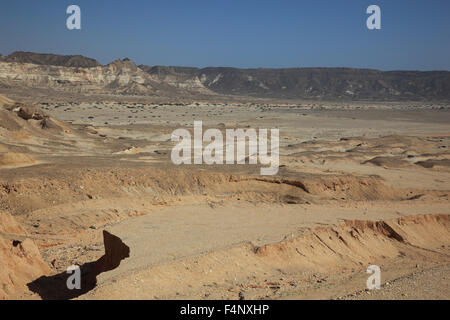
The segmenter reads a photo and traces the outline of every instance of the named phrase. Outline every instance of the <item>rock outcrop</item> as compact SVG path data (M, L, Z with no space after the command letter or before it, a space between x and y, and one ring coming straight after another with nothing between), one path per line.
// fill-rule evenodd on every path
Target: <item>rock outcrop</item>
M105 66L86 68L65 67L50 65L40 65L28 63L8 62L0 62L0 88L20 88L49 89L59 91L82 93L137 95L180 96L187 94L196 94L200 93L209 94L213 94L213 92L207 89L197 80L179 82L177 79L163 79L149 74L137 67L131 60L117 60Z
M71 275L66 272L64 272L50 276L43 276L26 285L33 292L37 293L43 300L62 300L73 299L85 294L94 289L97 285L97 278L101 273L110 271L118 267L124 259L129 258L130 254L130 249L120 238L105 231L103 231L105 254L98 260L84 264L79 267L81 277L80 282L80 288L72 290L67 287L67 283Z
M45 274L50 274L50 269L43 260L38 249L33 240L29 238L26 232L10 214L4 212L0 212L0 299L13 299L19 296L27 290L26 284Z
M385 100L450 101L450 71L421 72L417 71L393 71L385 72L377 70L342 68L311 68L265 69L207 68L202 69L187 67L137 66L129 59L117 60L105 66L99 65L97 61L79 56L63 56L26 53L15 53L6 57L0 57L0 88L26 88L47 89L80 93L89 93L178 97L206 95L221 95L267 98L328 100L362 100L381 101Z

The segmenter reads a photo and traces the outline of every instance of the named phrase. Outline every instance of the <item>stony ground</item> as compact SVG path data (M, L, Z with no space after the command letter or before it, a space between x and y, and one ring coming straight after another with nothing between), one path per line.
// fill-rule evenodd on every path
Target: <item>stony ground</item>
M203 299L304 298L324 299L409 298L448 298L448 282L433 280L444 277L449 257L445 219L438 223L430 222L430 218L413 218L422 215L449 215L450 112L445 108L431 109L423 105L370 105L288 106L210 103L181 105L125 102L47 103L40 101L41 111L26 108L2 111L0 137L0 210L14 216L37 246L44 260L51 269L50 277L63 273L68 266L75 263L82 265L96 261L104 255L102 231L108 230L119 237L130 248L130 257L122 261L119 267L97 275L98 286L78 298L199 298ZM177 128L191 129L194 120L202 120L205 128L280 128L280 170L276 176L260 177L259 166L175 166L170 162L171 134ZM339 231L351 241L357 231L367 237L350 247L343 246L331 231L347 221L390 221L411 217L415 229L403 229L402 239L388 236L385 229L355 226ZM383 267L384 288L376 292L365 293L366 267L375 261ZM318 227L328 234L319 245L315 241L295 247L290 244L309 240L308 235ZM23 298L40 298L39 287L32 292L25 290L16 294ZM333 252L350 257L342 262ZM439 241L427 235L440 235ZM303 252L310 245L319 247ZM421 286L428 280L431 286Z

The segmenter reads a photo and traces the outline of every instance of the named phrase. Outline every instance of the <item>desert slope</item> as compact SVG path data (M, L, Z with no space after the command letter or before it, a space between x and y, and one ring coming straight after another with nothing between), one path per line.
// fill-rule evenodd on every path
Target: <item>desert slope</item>
M0 94L0 107L3 107L5 105L12 104L13 102L13 101L5 96Z
M43 274L50 274L50 267L43 261L40 252L32 239L30 239L27 233L17 221L9 214L0 211L0 261L1 265L0 272L0 300L8 298L9 299L17 298L22 292L26 290L26 284L35 279Z
M312 109L296 106L266 106L243 104L166 104L110 102L102 103L41 103L42 108L1 97L3 105L0 110L0 156L4 164L0 166L0 210L8 217L1 225L7 228L13 218L23 231L3 231L2 244L7 254L8 270L17 269L20 279L11 284L8 271L0 280L8 289L1 293L5 298L50 299L89 298L141 298L252 299L293 297L300 298L329 298L346 297L365 288L367 265L376 264L382 267L384 279L390 280L448 265L449 159L450 135L448 131L449 114L447 109L394 109L377 105L362 109ZM275 124L280 130L280 167L277 176L261 177L258 165L173 165L170 156L173 145L170 136L174 129L190 126L196 119L202 119L205 128L271 128ZM81 266L88 276L85 288L77 293L65 290L66 268L75 264ZM131 70L138 70L131 62L120 60L109 67L117 71L125 65ZM28 274L27 263L38 264L43 261L49 269L36 268L39 272ZM28 248L30 252L25 262L15 257ZM429 296L420 288L415 288L424 298ZM108 241L103 238L105 234L112 235Z

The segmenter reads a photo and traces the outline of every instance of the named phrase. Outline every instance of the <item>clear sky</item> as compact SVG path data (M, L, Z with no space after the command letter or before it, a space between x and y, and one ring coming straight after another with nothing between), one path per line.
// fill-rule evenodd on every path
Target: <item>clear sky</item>
M80 54L97 59L102 65L116 59L128 57L138 64L193 66L199 67L214 66L228 66L245 68L264 67L350 67L373 68L385 70L450 70L450 0L275 0L90 0L0 0L0 53L5 55L18 50L45 53ZM366 8L372 4L380 5L382 12L382 30L369 31L366 27ZM66 27L66 9L71 3L81 7L82 30L69 31Z

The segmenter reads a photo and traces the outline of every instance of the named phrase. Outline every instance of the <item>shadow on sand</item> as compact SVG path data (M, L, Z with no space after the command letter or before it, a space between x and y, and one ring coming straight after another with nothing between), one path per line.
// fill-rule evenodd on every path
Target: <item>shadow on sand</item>
M64 272L51 276L43 276L27 284L28 288L33 292L39 294L43 300L66 300L76 298L90 291L96 287L97 283L97 276L102 273L112 270L118 267L123 259L128 258L130 253L129 247L122 242L120 238L111 234L106 231L103 231L104 244L105 248L105 255L96 261L87 263L80 266L81 280L81 289L76 289L70 290L67 286L67 280L72 274Z

